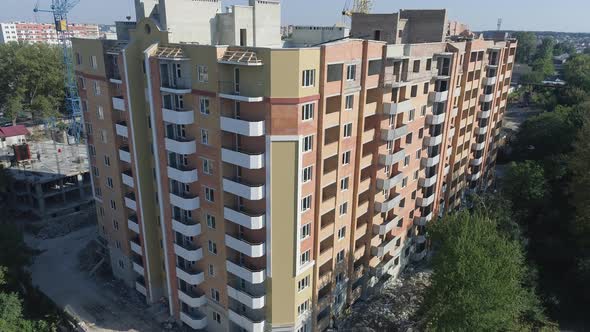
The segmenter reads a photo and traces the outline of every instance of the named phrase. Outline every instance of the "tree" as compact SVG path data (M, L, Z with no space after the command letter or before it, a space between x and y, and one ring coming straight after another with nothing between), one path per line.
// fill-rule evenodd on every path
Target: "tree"
M526 160L527 161L516 163L512 162L503 182L503 188L505 193L513 205L516 211L528 214L529 211L533 211L542 206L544 199L548 192L548 186L545 179L545 175L543 167L534 161Z
M7 118L15 122L17 117L25 113L31 113L34 118L45 118L57 115L60 108L63 108L64 87L63 78L63 67L59 48L42 44L9 43L0 45L0 78L0 108Z
M566 62L564 70L564 76L567 83L573 86L584 90L588 92L590 91L590 54L580 54L571 58Z
M577 139L574 144L574 150L570 157L569 164L572 173L571 188L575 210L574 234L580 243L586 250L590 249L590 192L588 188L590 188L590 140L588 140L590 133L590 113L587 113L584 124L579 133Z
M472 214L465 211L445 217L428 230L434 247L432 285L427 289L421 310L427 330L446 331L473 331L530 330L540 328L554 329L547 323L534 292L524 287L527 271L521 246L517 243L500 234L494 221L488 217L478 213Z
M516 56L516 61L519 63L528 64L533 58L537 44L537 42L535 34L531 32L515 32L515 37L518 41Z
M574 44L570 42L566 41L562 42L560 42L556 44L553 51L553 55L558 56L564 54L568 54L572 55L576 53L576 49Z

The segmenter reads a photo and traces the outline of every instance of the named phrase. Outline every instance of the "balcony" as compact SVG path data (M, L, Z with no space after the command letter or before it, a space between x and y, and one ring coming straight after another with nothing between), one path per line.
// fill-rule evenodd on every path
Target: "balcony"
M119 156L120 160L127 163L131 163L131 155L128 147L121 147L119 150Z
M440 155L438 155L434 157L424 158L421 159L421 163L423 167L431 167L437 165L440 161Z
M456 129L453 127L449 129L448 134L448 138L451 139L453 138L456 132Z
M458 107L456 107L452 109L451 114L451 118L453 118L457 116L458 114Z
M138 255L141 256L143 255L142 248L140 242L139 237L134 237L136 238L132 238L129 242L131 250Z
M113 109L121 111L125 111L125 104L124 100L122 96L115 96L117 97L112 97Z
M398 174L390 178L386 179L377 179L377 188L380 190L389 190L393 188L399 184L402 180L404 178L404 174L402 173L398 173Z
M438 136L430 137L425 137L424 139L424 143L423 143L425 147L432 146L436 146L441 144L443 140L443 136L442 131Z
M479 157L479 158L472 159L470 162L470 165L473 166L478 166L482 164L483 162L483 157Z
M246 265L237 264L228 260L226 262L226 266L227 272L232 274L253 284L259 284L265 282L266 273L265 269L255 269L244 266Z
M391 219L384 222L383 224L379 225L373 225L373 233L375 234L384 235L388 233L395 228L402 219L402 217L400 216L395 216L395 217Z
M478 180L481 176L482 172L480 171L474 174L469 175L469 179L472 181L474 181Z
M483 135L487 134L488 130L489 127L487 126L483 127L479 127L474 130L476 131L474 131L476 135Z
M180 194L170 193L170 202L172 205L187 211L192 211L200 208L200 200L198 196L194 196L187 194Z
M186 243L182 244L174 243L174 250L175 254L189 261L194 262L201 260L203 257L203 252L202 248L198 248L190 243Z
M265 255L265 243L250 243L242 239L242 240L235 238L230 235L226 234L225 237L225 241L227 246L237 251L250 257L256 258L261 257Z
M491 114L491 110L487 110L489 111L479 111L477 115L477 118L480 119L485 119L489 118Z
M191 109L186 109L176 108L174 109L162 108L163 120L165 122L180 125L189 125L194 123L195 119L194 111Z
M130 209L134 211L137 211L137 205L134 193L129 193L124 196L125 206Z
M416 201L417 205L421 207L426 207L434 203L435 199L435 195L433 192L430 196L426 197L418 197Z
M200 294L196 292L188 290L188 289L183 291L179 289L178 292L178 296L181 301L191 307L196 308L200 307L206 304L207 302L207 298L204 294Z
M380 278L384 276L386 274L388 274L391 269L391 268L395 266L395 258L391 257L387 260L384 260L380 262L377 266L373 268L373 271L372 271L375 276L375 277Z
M198 177L197 170L193 169L183 166L178 165L176 166L168 166L167 169L168 177L173 180L183 183L188 184L198 181Z
M222 161L249 169L260 169L264 167L265 163L265 153L251 153L241 150L236 151L224 148L223 147L221 151L222 155Z
M392 249L396 248L396 243L398 239L398 237L392 237L389 239L384 239L382 243L375 247L374 245L372 248L372 254L375 256L382 257L386 255L391 253Z
M199 271L192 271L189 269L184 269L178 266L177 265L176 270L177 277L191 285L197 285L201 284L204 280L204 273Z
M196 153L196 141L193 139L176 137L178 138L165 138L165 144L166 150L179 154L188 155Z
M249 332L265 332L265 322L264 320L256 322L253 321L244 316L241 315L230 309L228 311L230 320L244 329Z
M134 259L132 263L133 270L140 275L143 276L145 272L141 259L137 259L137 260Z
M138 234L140 233L140 230L137 218L138 217L134 215L130 215L128 219L128 228L134 232Z
M240 197L250 200L262 200L265 196L265 185L255 185L247 184L243 179L237 180L225 178L223 180L223 188L225 192L231 193Z
M375 202L375 211L379 213L385 213L389 211L398 206L398 205L401 200L401 195L397 194L394 197L384 202Z
M405 156L405 150L401 150L396 152L392 154L380 154L379 158L380 160L380 164L386 166L390 166L399 162L403 160Z
M432 212L431 212L427 214L427 215L419 217L414 218L414 225L419 226L425 226L428 222L432 220L433 214Z
M422 235L419 235L415 237L415 243L418 244L422 244L426 242L426 236Z
M482 150L485 148L485 142L481 142L483 143L473 143L472 148L477 151Z
M431 125L437 125L442 124L445 120L445 118L446 114L444 113L436 115L430 114L428 114L426 118L426 124Z
M251 137L256 137L265 135L265 121L259 121L253 122L239 119L235 119L227 117L222 116L220 119L220 125L222 130L233 133Z
M421 250L423 251L413 253L411 257L413 261L419 261L425 258L427 252L426 249Z
M189 237L193 237L197 236L201 234L201 227L200 223L187 219L183 221L176 220L173 216L172 223L172 227L174 231L180 233L185 236ZM177 218L180 219L182 218Z
M138 292L144 296L147 296L147 289L144 281L143 278L138 278L135 283L135 288Z
M492 102L494 98L494 94L492 93L488 94L484 94L480 96L480 101L483 102Z
M228 207L224 207L224 218L239 225L253 230L257 230L261 229L265 227L265 215L264 213L257 215L252 215L248 213L241 211L241 212Z
M116 123L115 127L116 131L116 134L123 137L128 138L128 129L127 125L125 121L121 121L121 122Z
M407 100L396 103L397 102L387 102L383 104L384 113L390 115L394 115L410 111L413 107L412 103L410 99Z
M222 98L242 102L247 102L251 103L258 102L262 102L264 99L264 97L260 95L253 95L246 92L242 89L248 85L251 88L247 90L263 90L262 82L257 82L253 83L251 82L245 83L241 85L237 85L231 81L219 81L219 97Z
M407 124L402 126L394 129L381 129L381 138L384 140L390 141L406 135L408 132L408 128Z
M234 288L228 285L227 288L228 296L243 304L252 309L262 309L265 305L265 295L257 296L244 292L246 291L241 291Z
M435 91L430 93L430 100L433 102L444 102L448 100L449 91L448 90L446 91L439 92Z
M133 176L131 171L126 171L122 173L122 180L123 184L124 184L130 188L134 188L134 181Z
M495 85L497 81L497 77L485 77L483 80L483 84L484 86L488 86Z
M365 105L364 114L365 117L371 116L375 114L376 114L377 106L377 102L370 102Z
M181 78L175 77L171 79L167 78L163 78L160 90L165 93L180 94L190 94L192 91L192 84L190 78Z
M462 89L460 86L459 87L455 87L455 89L453 91L453 97L459 97L461 95Z
M437 174L434 174L434 175L428 178L424 177L420 177L419 180L419 186L426 188L433 186L437 181Z
M204 315L200 313L188 313L184 311L180 311L180 317L181 321L188 325L191 328L195 330L202 330L206 328L207 326L207 317Z

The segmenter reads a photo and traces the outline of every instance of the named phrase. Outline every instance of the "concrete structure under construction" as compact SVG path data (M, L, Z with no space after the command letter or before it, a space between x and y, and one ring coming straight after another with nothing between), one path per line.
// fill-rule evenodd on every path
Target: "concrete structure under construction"
M251 0L249 5L221 13L218 1L137 1L139 20L117 41L73 40L77 64L101 235L108 241L113 272L152 302L166 298L172 318L191 329L213 331L322 331L349 305L380 288L384 281L397 275L409 262L423 259L427 252L425 225L459 206L466 192L491 185L498 141L517 43L511 40L470 40L457 42L445 41L447 19L445 10L407 11L384 15L353 14L351 38L312 47L277 47L279 2ZM203 14L202 23L185 26L179 7L187 17L196 8ZM216 27L241 11L247 12L245 23Z
M16 22L0 23L0 44L11 42L40 43L55 45L59 44L56 28L54 23L17 22ZM83 38L96 39L100 38L98 25L92 24L68 24L68 29L67 33L68 38Z

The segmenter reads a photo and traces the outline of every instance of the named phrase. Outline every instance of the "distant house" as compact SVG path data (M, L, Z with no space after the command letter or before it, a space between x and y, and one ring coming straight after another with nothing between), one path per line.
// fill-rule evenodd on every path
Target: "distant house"
M29 135L30 133L27 128L23 125L15 125L17 126L0 127L0 148L5 148L17 144L26 143L26 135Z

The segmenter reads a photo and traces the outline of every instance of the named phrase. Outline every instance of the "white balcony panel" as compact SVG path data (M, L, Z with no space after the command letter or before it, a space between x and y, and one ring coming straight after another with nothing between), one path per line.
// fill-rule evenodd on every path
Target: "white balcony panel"
M477 117L480 118L486 119L490 117L491 113L491 110L487 110L489 111L482 111L478 112L478 113Z
M401 150L392 154L380 154L379 159L380 157L380 164L383 165L388 165L390 166L403 160L405 156L405 150Z
M425 226L428 222L432 220L433 214L431 211L429 214L425 216L417 217L414 220L414 225L419 226Z
M265 192L265 185L251 186L247 185L233 181L229 179L223 179L223 189L227 192L245 198L249 200L260 200L264 198Z
M134 271L140 275L144 276L145 271L142 265L139 264L135 262L133 262L132 265Z
M394 237L389 240L385 240L379 245L375 247L374 245L372 248L372 254L379 257L383 257L386 254L391 252L395 247L396 243L398 239L397 237Z
M203 252L202 248L192 249L188 249L181 246L175 243L174 246L174 250L175 254L189 261L194 262L201 260L203 256Z
M123 111L125 111L125 103L123 98L121 97L112 97L113 108L116 110Z
M453 97L458 97L460 96L462 91L461 87L455 87L453 94Z
M432 102L443 102L447 100L448 100L449 91L447 90L448 91L438 92L431 92L430 97Z
M160 90L161 92L175 94L189 94L193 91L192 90L191 88L179 87L161 87Z
M470 165L473 166L478 166L482 164L483 162L483 157L479 157L481 158L472 159L470 162Z
M136 220L130 219L128 219L128 228L134 232L138 234L140 233L139 225Z
M226 266L227 272L231 273L253 284L259 284L265 281L266 273L264 269L255 271L249 269L243 266L241 266L230 261L226 261Z
M120 136L127 138L128 138L128 128L126 124L124 123L118 123L115 125L116 133L119 137Z
M482 173L481 174L481 170L480 172L473 174L470 175L469 178L471 181L475 181L479 179L480 178Z
M483 84L486 86L495 85L497 81L497 77L485 77L483 80Z
M185 303L191 307L196 308L200 307L206 304L207 303L207 299L205 295L197 296L199 297L194 297L180 290L178 290L178 295L180 300Z
M427 167L431 167L437 165L440 161L440 154L436 156L431 158L422 158L421 162L422 166Z
M165 144L166 150L179 154L183 154L187 155L196 153L196 140L186 140L184 141L167 138L165 138Z
M411 100L406 100L398 103L392 102L388 102L384 103L384 113L387 114L393 115L410 111L413 107Z
M228 296L234 299L250 308L255 309L262 309L265 305L265 296L263 295L259 297L254 297L246 293L233 288L231 286L227 286Z
M201 284L204 280L204 273L202 272L189 273L185 271L179 267L176 267L176 271L177 277L188 283L192 285L197 285Z
M230 309L228 311L230 320L247 331L250 332L265 332L265 321L258 322L254 322L244 316L240 315Z
M249 154L245 153L222 148L222 161L249 169L260 169L264 167L265 163L265 154Z
M481 95L480 100L482 102L492 102L494 97L494 96L493 92L492 94L487 94Z
M199 319L191 316L183 312L180 312L180 319L190 327L193 329L198 330L202 330L206 328L207 326L207 317L205 316Z
M137 243L133 241L129 241L131 250L135 253L141 256L143 255L142 249L140 245Z
M456 132L456 129L454 128L450 128L448 133L448 137L451 138L453 138Z
M485 142L481 142L483 143L473 143L472 148L475 150L483 150L485 147Z
M129 151L124 151L126 150L119 149L119 156L120 160L127 163L131 163L131 155Z
M487 133L489 126L485 126L487 127L479 127L475 129L475 134L479 135L483 135Z
M437 136L433 137L425 137L424 140L424 146L428 147L429 146L436 146L441 144L443 140L443 136L442 133Z
M199 224L188 225L176 220L172 219L172 227L174 231L180 233L185 236L192 237L193 237L197 236L201 234L201 225Z
M421 177L419 180L419 184L421 187L425 187L425 188L433 186L436 182L437 180L437 176L435 173L435 175L429 178L425 178Z
M167 168L168 176L169 178L177 181L183 183L189 184L198 181L198 174L196 169L184 169L186 170L179 169L169 166Z
M189 125L194 123L195 119L194 111L189 109L184 110L180 109L173 110L164 108L162 109L163 117L163 121L174 124L183 125Z
M402 180L404 177L404 173L400 173L388 179L377 179L377 188L380 190L388 190L393 188L399 184Z
M238 101L245 102L262 102L265 98L261 96L246 96L237 94L221 93L218 95L222 98Z
M265 244L263 243L254 244L246 242L247 241L237 239L227 234L225 236L225 241L227 246L250 257L256 258L261 257L265 255Z
M200 205L200 201L199 197L182 197L172 193L170 193L170 203L174 206L181 208L181 209L190 211L194 210L199 209Z
M122 183L131 188L134 188L134 181L133 177L128 174L124 173L122 173Z
M135 199L134 199L130 197L125 196L124 198L125 204L126 207L134 211L137 211L137 205Z
M373 230L374 234L376 234L383 235L388 233L396 227L401 219L402 219L401 216L395 216L395 217L387 221L380 225L375 225L373 226Z
M140 283L136 281L135 286L136 290L141 294L145 296L147 296L147 290L145 286Z
M394 140L407 134L408 132L408 128L407 124L395 129L382 129L381 132L381 138L384 140L390 140L388 141Z
M444 113L442 114L435 115L431 114L427 115L426 120L426 124L431 125L437 125L442 124L445 120L445 118L446 114Z
M432 204L435 200L435 196L436 195L432 194L428 197L421 197L417 198L417 205L421 207L426 207Z
M265 121L254 122L243 120L230 118L221 116L220 121L221 129L225 131L252 137L261 136L265 135Z
M375 211L380 213L384 213L389 211L398 206L398 205L401 200L401 195L397 194L396 193L395 197L389 199L384 202L375 202Z
M227 207L224 207L224 217L228 220L249 229L257 230L261 229L265 227L265 216L264 214L257 216L252 216L245 213L237 211Z
M421 252L413 253L411 257L413 261L419 261L423 259L426 255L426 250L424 250Z
M456 107L452 109L451 114L451 118L456 117L458 114L458 108Z

